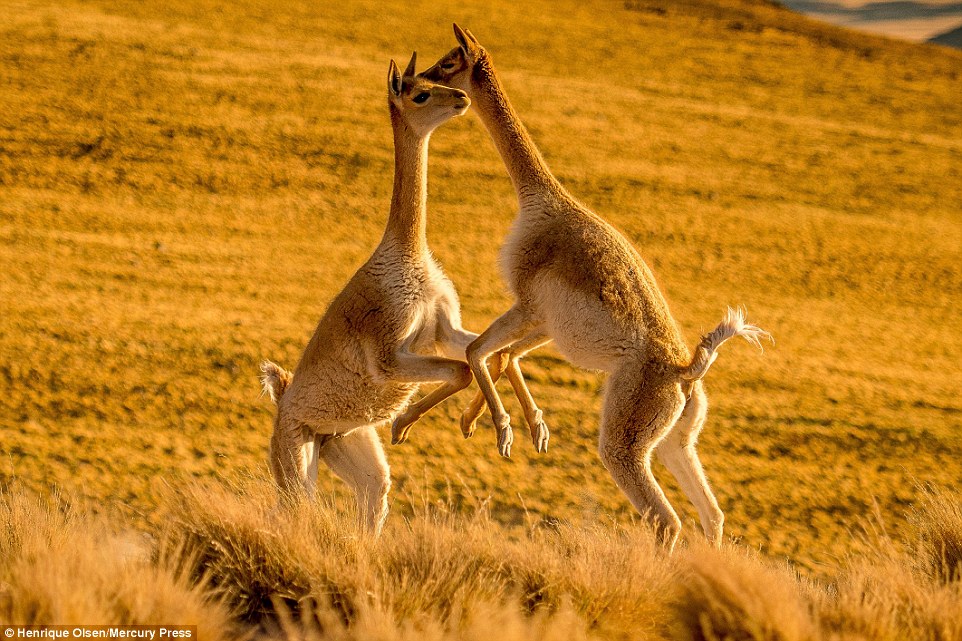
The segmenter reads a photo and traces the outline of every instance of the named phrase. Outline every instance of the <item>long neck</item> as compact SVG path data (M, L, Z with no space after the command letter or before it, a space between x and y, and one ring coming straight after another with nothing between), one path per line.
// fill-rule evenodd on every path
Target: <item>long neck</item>
M403 249L416 253L427 252L426 224L427 170L429 136L419 135L408 126L392 106L392 121L394 134L395 162L394 183L390 214L382 242L391 242Z
M470 97L500 154L515 188L522 211L528 204L561 198L571 198L553 175L507 97L489 59L485 56L475 64L472 75Z

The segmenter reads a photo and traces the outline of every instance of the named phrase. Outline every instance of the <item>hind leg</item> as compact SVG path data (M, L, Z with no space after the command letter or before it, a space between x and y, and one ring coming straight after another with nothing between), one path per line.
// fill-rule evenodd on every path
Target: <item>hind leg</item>
M280 409L275 419L274 429L270 443L269 463L273 479L285 501L291 502L301 489L309 494L313 494L317 463L317 454L313 439L309 437L307 427L297 421L292 420Z
M659 445L656 452L659 459L677 480L683 492L696 507L705 535L714 546L720 546L722 541L724 516L709 485L696 450L697 438L704 424L707 412L707 399L701 381L695 383L690 397L676 425Z
M391 484L390 471L381 441L374 426L368 426L329 439L321 446L319 456L331 469L334 473L352 487L356 495L359 517L362 527L376 536L380 533L388 512L388 504L387 499Z
M684 406L684 398L677 382L657 373L650 374L635 362L628 362L611 376L605 396L599 443L599 450L602 461L617 484L638 511L651 521L665 546L671 551L680 533L681 523L650 470L652 452L676 422Z

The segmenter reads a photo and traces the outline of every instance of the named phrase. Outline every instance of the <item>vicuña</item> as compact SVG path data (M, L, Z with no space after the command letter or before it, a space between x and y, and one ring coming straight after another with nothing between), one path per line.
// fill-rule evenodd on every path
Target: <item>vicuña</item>
M609 372L600 427L600 456L610 474L638 511L650 517L669 549L674 546L682 525L652 473L651 458L655 451L696 507L706 536L717 545L722 540L723 514L709 486L696 451L696 440L706 418L707 402L702 381L722 342L739 335L760 347L760 338L771 338L767 332L746 323L742 311L729 310L721 324L701 341L692 357L648 266L625 237L571 196L554 177L510 103L488 53L471 33L454 26L458 46L421 74L422 78L466 91L500 153L517 193L519 212L499 257L503 272L515 298L515 304L468 346L467 358L494 419L500 454L509 457L513 438L510 421L494 385L500 366L490 375L486 362L495 353L509 353L509 373L525 353L550 341L575 365ZM462 416L462 429L469 432L479 413L474 405ZM519 395L527 414L540 414L532 399ZM536 443L548 433L532 435Z
M455 288L429 252L426 235L426 192L429 136L436 127L467 110L471 101L463 91L442 86L415 75L416 55L412 58L403 76L391 60L388 77L388 100L395 144L395 176L390 213L384 234L376 250L329 305L293 374L268 361L262 365L262 385L278 405L271 442L270 468L283 496L291 497L302 488L312 496L320 459L355 490L363 523L373 532L379 532L387 515L390 470L376 428L393 420L392 441L404 442L411 425L431 408L471 383L472 372L464 361L466 348L478 335L462 329L459 301ZM444 383L413 404L409 401L421 383Z

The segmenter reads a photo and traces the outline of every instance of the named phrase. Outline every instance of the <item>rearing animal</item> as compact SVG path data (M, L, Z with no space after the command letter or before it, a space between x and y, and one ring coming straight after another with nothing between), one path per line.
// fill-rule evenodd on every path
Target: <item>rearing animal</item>
M519 200L519 213L501 251L501 267L516 303L468 346L467 358L491 413L497 432L499 453L509 457L513 438L510 420L494 387L496 376L487 372L487 358L498 352L510 354L508 375L517 378L517 360L529 351L553 340L561 352L577 366L609 372L600 427L599 453L608 471L639 512L650 515L669 549L675 545L682 524L651 472L651 455L656 452L697 508L706 537L720 545L724 518L705 476L694 445L706 417L707 401L701 380L717 355L715 350L727 339L738 335L757 345L769 333L746 323L743 314L730 309L721 324L701 341L692 357L650 270L629 241L605 221L574 199L552 174L504 92L488 53L471 33L453 25L459 45L420 76L466 91L506 165ZM483 406L475 403L462 415L462 430L469 433ZM519 394L526 416L539 411L530 397Z
M426 197L428 142L433 129L467 110L471 101L463 91L442 86L415 76L416 55L412 57L403 77L392 59L388 76L388 99L395 144L395 175L390 215L379 246L326 309L293 375L271 362L262 364L264 388L278 404L271 443L270 466L274 479L286 496L302 487L313 494L319 458L356 491L360 514L370 530L378 533L386 517L390 472L376 427L393 420L392 437L395 442L403 441L411 424L432 407L470 384L473 375L464 360L466 347L478 335L462 329L458 296L454 287L429 252L426 236ZM421 383L444 383L412 405L408 402Z

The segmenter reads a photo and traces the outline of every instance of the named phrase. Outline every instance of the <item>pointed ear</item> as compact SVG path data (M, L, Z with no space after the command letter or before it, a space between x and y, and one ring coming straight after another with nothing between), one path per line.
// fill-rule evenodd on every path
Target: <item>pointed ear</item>
M480 48L481 48L481 44L478 40L470 30L465 30L465 32L475 47Z
M456 38L458 42L461 47L467 49L468 45L467 41L468 39L467 33L456 23L453 23L453 28Z
M409 63L403 75L404 78L410 78L415 76L416 62L416 58L417 54L415 50L413 53Z
M388 87L391 94L396 97L400 96L402 87L402 79L398 67L392 58L389 65L388 80Z
M468 32L460 27L455 22L453 26L456 38L464 53L468 60L472 60L480 47L480 45L476 39Z

